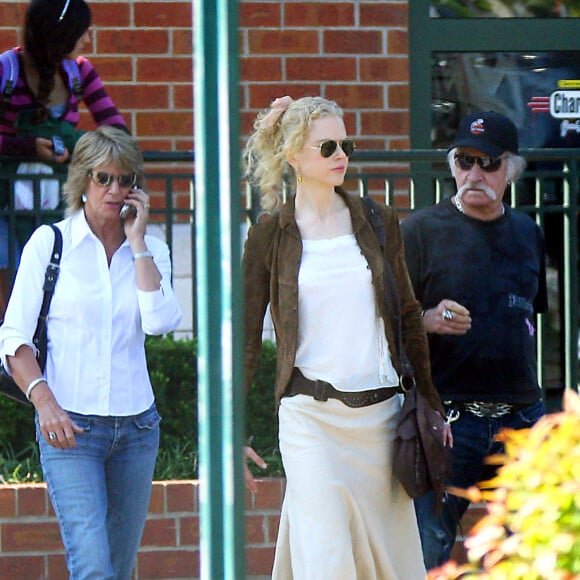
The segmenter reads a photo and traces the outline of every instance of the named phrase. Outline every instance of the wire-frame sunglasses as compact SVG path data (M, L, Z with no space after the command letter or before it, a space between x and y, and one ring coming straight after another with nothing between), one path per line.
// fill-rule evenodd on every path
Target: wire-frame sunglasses
M345 139L341 141L331 140L326 140L322 142L316 146L310 146L314 149L319 149L322 157L327 158L334 154L338 146L339 146L347 157L350 157L354 151L356 147L355 142L351 139Z

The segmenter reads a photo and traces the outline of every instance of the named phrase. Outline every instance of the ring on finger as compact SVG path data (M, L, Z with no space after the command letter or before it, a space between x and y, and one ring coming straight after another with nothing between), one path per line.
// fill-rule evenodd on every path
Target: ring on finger
M442 313L442 319L446 321L450 321L453 320L454 316L454 313L448 309L444 309Z
M49 440L52 441L56 440L57 436L55 432L49 432L48 435Z

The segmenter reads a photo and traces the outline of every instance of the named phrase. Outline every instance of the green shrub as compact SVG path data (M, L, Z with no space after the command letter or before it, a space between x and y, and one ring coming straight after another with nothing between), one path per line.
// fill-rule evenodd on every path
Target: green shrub
M148 337L146 344L146 349L149 372L155 395L157 408L162 418L160 448L171 448L175 440L197 440L197 385L196 344L195 340L176 340L169 335L164 337Z
M25 448L16 453L9 447L5 447L0 455L0 484L31 483L42 481L42 476L40 464L38 447L34 441L30 441Z
M32 406L28 406L22 405L4 396L0 396L0 445L2 449L7 449L11 451L12 456L17 456L23 451L29 447L30 443L35 441L34 411Z
M160 447L154 479L191 479L197 477L197 391L196 340L176 339L171 335L163 337L147 337L146 348L149 371L155 394L157 407L162 417ZM269 466L268 470L251 469L258 475L278 476L282 474L277 439L277 420L273 399L276 358L276 349L273 343L265 341L260 358L254 384L247 398L246 411L247 434L253 436L252 446L265 458ZM18 404L5 397L0 397L0 482L31 482L42 480L35 441L33 409Z

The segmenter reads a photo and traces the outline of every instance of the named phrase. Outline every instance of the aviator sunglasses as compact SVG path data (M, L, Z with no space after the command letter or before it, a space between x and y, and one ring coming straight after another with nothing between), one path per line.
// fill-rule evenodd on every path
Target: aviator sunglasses
M500 168L504 157L479 156L475 156L464 153L457 153L454 158L456 164L461 170L468 171L473 167L476 162L482 170L482 171L490 173L495 172Z
M110 173L102 171L94 172L90 171L88 175L94 183L101 187L109 187L115 179L121 188L129 188L134 185L136 178L136 174L123 174L116 176Z
M310 146L314 149L319 149L322 157L327 158L334 154L336 150L339 145L346 156L350 157L354 151L356 147L355 142L351 139L345 139L341 141L331 140L326 140L316 146Z

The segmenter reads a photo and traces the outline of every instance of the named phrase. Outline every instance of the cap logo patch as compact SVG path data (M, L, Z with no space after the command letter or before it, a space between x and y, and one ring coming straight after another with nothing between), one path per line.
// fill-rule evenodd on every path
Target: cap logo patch
M473 135L479 135L484 133L485 131L484 123L483 119L479 118L478 119L472 122L470 126L470 130Z

